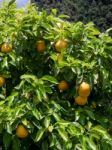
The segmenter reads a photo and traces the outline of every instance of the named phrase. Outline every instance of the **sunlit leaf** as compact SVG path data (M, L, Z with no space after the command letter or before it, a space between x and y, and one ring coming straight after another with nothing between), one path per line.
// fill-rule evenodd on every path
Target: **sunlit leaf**
M40 141L45 131L45 128L40 128L42 129L39 129L36 135L35 142L36 142Z
M67 133L64 129L60 128L57 129L59 134L64 141L68 141L68 137Z

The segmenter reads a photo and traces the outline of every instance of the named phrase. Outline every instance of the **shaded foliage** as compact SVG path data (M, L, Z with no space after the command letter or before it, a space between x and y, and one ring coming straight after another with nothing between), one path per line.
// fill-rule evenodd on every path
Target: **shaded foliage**
M90 21L93 21L100 30L103 31L111 27L112 23L112 0L56 0L58 1L54 0L32 0L32 2L36 2L40 10L42 10L42 8L46 9L49 12L51 8L55 8L57 9L59 13L65 14L69 16L70 16L69 22L70 21L84 21L82 22L86 23Z

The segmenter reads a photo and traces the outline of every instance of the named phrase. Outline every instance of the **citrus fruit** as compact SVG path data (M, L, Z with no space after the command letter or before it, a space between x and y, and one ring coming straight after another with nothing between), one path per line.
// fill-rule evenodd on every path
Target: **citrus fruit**
M36 42L36 47L37 51L41 53L42 51L43 53L46 48L45 41L44 40L40 40Z
M77 96L75 99L75 103L82 106L86 104L87 102L87 98L85 97Z
M6 53L8 53L12 51L12 45L8 43L3 43L1 47L1 52Z
M61 52L62 49L66 49L68 45L68 41L65 39L62 39L58 40L55 44L55 48L57 52Z
M85 82L82 82L79 87L78 92L79 96L86 97L88 97L90 94L91 89L89 84Z
M5 78L1 76L0 77L0 87L2 87L5 83Z
M64 91L68 89L69 87L68 83L64 80L60 81L60 83L58 84L58 88L60 91Z
M18 125L17 129L16 130L16 135L20 138L26 138L28 135L28 130L22 125Z

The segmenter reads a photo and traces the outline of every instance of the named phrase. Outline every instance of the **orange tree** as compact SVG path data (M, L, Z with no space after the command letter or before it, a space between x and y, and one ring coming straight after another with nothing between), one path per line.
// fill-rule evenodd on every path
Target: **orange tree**
M30 5L25 8L17 9L12 0L10 3L4 3L0 9L0 139L0 143L3 149L21 150L36 149L45 150L49 149L54 150L108 150L112 149L112 109L111 101L112 91L112 71L111 67L112 61L112 38L108 34L109 30L104 33L100 33L94 26L92 23L84 24L80 22L76 23L70 23L65 20L66 16L62 15L57 16L56 10L53 9L49 15L45 11L39 12L36 7Z

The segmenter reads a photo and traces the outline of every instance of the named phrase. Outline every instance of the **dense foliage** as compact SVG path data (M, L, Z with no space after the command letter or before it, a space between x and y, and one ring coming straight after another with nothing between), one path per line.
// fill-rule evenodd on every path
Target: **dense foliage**
M39 12L36 7L31 5L21 9L16 9L15 3L5 3L0 9L0 87L0 143L4 150L29 150L27 149L53 150L108 150L112 149L112 108L111 100L112 94L112 71L111 67L112 61L112 39L108 34L109 30L104 33L100 33L91 22L85 25L81 22L74 23L70 23L67 21L63 21L64 15L57 15L55 8L49 15L45 11ZM77 105L73 98L79 95L78 88L83 81L89 83L85 85L91 87L91 94L86 93L88 97L88 102L83 106Z
M70 17L69 21L84 21L82 22L86 23L90 21L93 21L98 28L102 31L104 31L109 28L111 27L112 23L112 0L40 0L32 0L32 2L36 2L40 9L41 11L43 7L45 9L49 12L51 9L52 8L56 8L58 11L60 13L69 15Z

